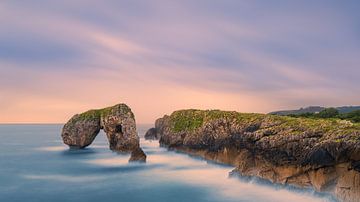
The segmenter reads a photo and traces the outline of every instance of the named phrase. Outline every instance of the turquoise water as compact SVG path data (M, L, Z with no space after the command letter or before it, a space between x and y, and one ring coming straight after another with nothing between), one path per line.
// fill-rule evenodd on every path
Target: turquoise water
M120 155L110 151L104 134L99 134L95 141L89 148L82 150L70 150L63 145L60 137L61 125L0 125L0 202L15 201L47 201L51 202L74 201L98 202L103 201L142 201L146 202L159 201L172 201L176 202L185 201L193 202L198 201L218 202L249 201L279 202L286 201L330 201L326 196L315 195L310 191L306 192L292 191L287 189L250 182L245 182L235 178L229 178L228 174L233 168L208 162L199 158L194 158L187 155L170 151L160 147L157 142L141 140L141 144L148 158L146 164L134 163L128 163L129 155ZM139 126L138 130L141 137L149 126Z

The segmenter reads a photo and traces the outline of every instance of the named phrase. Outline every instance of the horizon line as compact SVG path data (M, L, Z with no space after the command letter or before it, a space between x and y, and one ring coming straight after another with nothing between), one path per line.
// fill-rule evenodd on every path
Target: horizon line
M55 123L49 122L37 122L33 123L29 122L17 122L1 123L0 121L0 125L62 125L67 123L56 123L54 122ZM150 125L155 123L137 123L137 125Z

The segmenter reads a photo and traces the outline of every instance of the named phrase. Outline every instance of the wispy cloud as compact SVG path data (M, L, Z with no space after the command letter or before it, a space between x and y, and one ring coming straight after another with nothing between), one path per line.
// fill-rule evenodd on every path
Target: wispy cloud
M360 7L359 3L352 1L347 3L302 1L297 3L280 1L269 3L257 1L242 2L229 0L223 1L110 1L70 1L52 2L41 0L28 1L3 1L0 8L0 92L1 122L62 122L80 110L122 102L127 102L135 111L139 122L152 122L155 118L178 108L219 108L231 110L265 112L280 108L289 108L312 104L329 105L359 104L360 96L355 93L360 83L357 77L360 73L359 15L356 8Z

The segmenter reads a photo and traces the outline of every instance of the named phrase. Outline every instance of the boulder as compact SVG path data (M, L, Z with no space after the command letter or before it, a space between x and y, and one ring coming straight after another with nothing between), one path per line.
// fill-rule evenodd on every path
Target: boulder
M156 128L150 128L146 133L145 135L145 139L148 140L156 140L158 139L157 132Z

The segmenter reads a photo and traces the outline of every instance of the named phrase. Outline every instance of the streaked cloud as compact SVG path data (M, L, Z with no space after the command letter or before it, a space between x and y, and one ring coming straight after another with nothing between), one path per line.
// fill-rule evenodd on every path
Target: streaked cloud
M269 3L257 1L164 1L160 0L146 1L69 1L53 2L38 0L24 1L2 1L0 8L0 106L2 110L0 122L63 122L74 113L84 110L122 102L128 103L134 110L140 123L151 123L156 118L179 108L217 108L250 112L266 112L277 109L298 107L308 105L338 105L359 104L360 96L356 92L360 82L357 77L360 73L359 15L356 8L360 6L355 0L344 3L323 1L316 2L306 1L297 2L277 1Z

